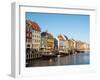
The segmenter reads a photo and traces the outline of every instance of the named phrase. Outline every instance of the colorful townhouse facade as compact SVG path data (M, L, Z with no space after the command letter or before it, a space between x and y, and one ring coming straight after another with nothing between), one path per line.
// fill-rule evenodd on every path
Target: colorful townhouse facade
M57 36L57 38L54 38L53 34L52 36L52 33L47 32L49 31L41 32L41 28L40 28L39 24L38 24L35 22L30 20L26 20L26 55L27 53L26 58L31 59L39 57L40 55L39 51L50 52L54 50L57 50L61 53L65 53L67 54L76 50L78 51L79 50L89 50L89 44L86 43L81 41L72 39L68 39L68 37L66 35L62 34L62 33Z
M41 30L38 24L37 23L30 20L26 20L26 59L32 59L37 58L41 56L39 52L38 52L40 48L41 38Z
M52 34L47 32L47 31L43 32L41 34L41 49L48 52L49 51L51 51L54 47L54 38Z
M58 37L58 48L60 53L68 53L69 44L68 41L68 37L63 34L59 34Z

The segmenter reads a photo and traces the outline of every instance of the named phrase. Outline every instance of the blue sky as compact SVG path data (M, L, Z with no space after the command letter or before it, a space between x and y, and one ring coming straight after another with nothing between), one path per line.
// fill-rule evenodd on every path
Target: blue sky
M42 32L48 30L48 32L52 33L54 36L55 38L58 34L62 33L65 34L68 38L72 38L78 40L80 40L86 42L90 43L89 42L89 17L90 19L89 15L84 15L68 14L58 14L42 13L26 12L26 17L25 15L26 19L28 19L34 21L39 24L40 27Z

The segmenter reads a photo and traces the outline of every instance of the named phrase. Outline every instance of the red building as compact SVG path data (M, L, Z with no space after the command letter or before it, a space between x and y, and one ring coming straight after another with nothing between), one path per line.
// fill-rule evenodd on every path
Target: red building
M37 58L41 56L38 52L40 48L41 34L41 29L37 23L30 20L26 20L26 59L30 59Z
M32 21L28 20L26 20L26 52L29 52L32 46Z

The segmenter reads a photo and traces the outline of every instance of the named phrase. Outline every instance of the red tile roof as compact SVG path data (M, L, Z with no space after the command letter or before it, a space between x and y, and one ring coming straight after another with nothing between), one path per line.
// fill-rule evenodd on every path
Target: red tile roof
M33 29L37 31L41 31L41 30L38 24L37 23L30 20L26 20L26 24L30 25Z

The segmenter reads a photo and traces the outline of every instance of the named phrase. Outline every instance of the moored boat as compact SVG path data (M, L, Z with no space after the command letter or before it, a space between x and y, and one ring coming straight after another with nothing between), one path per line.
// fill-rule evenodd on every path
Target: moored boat
M42 53L42 57L48 57L46 58L51 57L55 57L57 56L53 53L49 52L44 52L46 53Z

